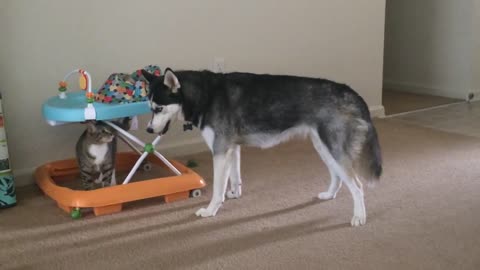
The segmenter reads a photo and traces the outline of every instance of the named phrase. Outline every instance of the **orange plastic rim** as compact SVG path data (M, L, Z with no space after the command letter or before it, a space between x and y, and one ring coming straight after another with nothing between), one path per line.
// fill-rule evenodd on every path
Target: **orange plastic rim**
M89 191L75 190L57 185L52 177L75 175L79 173L78 165L75 159L70 159L51 162L39 167L35 172L35 179L37 184L44 193L55 201L65 210L69 208L81 208L102 207L120 204L143 199L187 192L205 187L205 182L201 176L177 161L172 160L170 161L183 175L158 178L135 182L124 185L118 185ZM138 159L138 154L131 152L119 153L117 157L116 171L128 171ZM160 160L153 156L147 157L151 163L156 164L168 169L168 167Z

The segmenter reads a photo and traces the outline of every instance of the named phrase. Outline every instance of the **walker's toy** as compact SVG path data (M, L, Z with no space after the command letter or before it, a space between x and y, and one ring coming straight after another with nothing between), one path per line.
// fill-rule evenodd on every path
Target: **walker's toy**
M160 141L162 136L157 136L152 143L145 143L108 120L112 119L130 117L151 112L147 102L140 102L113 104L94 102L95 95L91 87L91 78L88 72L80 68L69 73L59 85L59 95L50 99L42 105L43 114L49 124L53 126L75 122L83 122L87 120L99 120L103 121L119 132L118 136L137 153L120 153L117 157L116 171L130 171L121 185L113 186L90 191L73 190L56 184L53 178L60 181L67 176L78 174L78 167L75 159L65 160L48 163L36 169L35 176L37 185L50 197L55 200L60 208L71 214L72 218L81 218L80 208L93 208L95 216L113 213L121 211L123 203L138 200L160 196L164 196L166 202L200 196L201 190L205 185L204 180L195 172L176 161L169 161L154 148ZM133 183L129 183L136 171L142 166L145 171L151 169L151 163L157 164L166 168L176 176L152 179ZM82 91L67 93L67 79L73 74L80 74L80 88L86 90L85 95ZM140 146L143 150L138 150L133 143Z

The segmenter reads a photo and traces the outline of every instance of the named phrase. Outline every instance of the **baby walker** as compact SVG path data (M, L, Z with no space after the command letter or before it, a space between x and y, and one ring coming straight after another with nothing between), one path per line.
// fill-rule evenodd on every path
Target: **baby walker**
M48 163L41 166L35 172L36 183L44 193L57 202L58 207L71 214L72 218L81 218L81 208L92 208L95 216L109 214L121 211L123 203L154 197L163 196L166 203L191 197L197 197L201 195L201 190L205 185L204 180L192 170L174 160L169 161L154 148L160 141L162 136L158 136L150 143L146 143L108 120L150 113L150 109L146 101L125 103L107 104L95 101L95 94L92 90L90 73L81 69L76 69L66 75L60 86L58 95L47 100L42 106L43 114L49 125L54 126L76 122L83 122L87 120L102 120L117 131L120 138L136 152L118 153L115 171L130 171L121 185L107 187L89 191L77 190L59 186L54 180L59 181L62 177L76 175L80 172L75 159L63 160ZM151 163L159 165L171 171L175 176L158 178L129 183L136 171L142 166L145 171L151 168ZM87 91L67 92L67 79L74 74L79 74L80 88ZM137 149L134 144L139 145L143 150Z

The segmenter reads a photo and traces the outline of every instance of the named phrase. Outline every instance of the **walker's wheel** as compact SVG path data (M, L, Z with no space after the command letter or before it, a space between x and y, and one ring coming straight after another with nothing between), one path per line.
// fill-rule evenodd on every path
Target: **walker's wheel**
M71 211L71 215L72 219L80 219L82 216L82 214L79 208L76 208Z
M143 171L147 171L145 172L151 171L152 167L152 164L150 162L146 162L148 163L143 164Z
M188 160L186 166L189 168L194 168L198 166L198 163L194 160L190 159L192 160Z
M201 196L202 192L200 189L194 189L196 190L192 190L191 193L191 197L195 198Z

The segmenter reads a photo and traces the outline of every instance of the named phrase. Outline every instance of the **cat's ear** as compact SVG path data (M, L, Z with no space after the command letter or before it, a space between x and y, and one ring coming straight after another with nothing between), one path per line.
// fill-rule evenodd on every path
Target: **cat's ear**
M95 133L97 129L96 124L96 122L94 121L88 121L86 123L87 125L87 129L88 133Z

